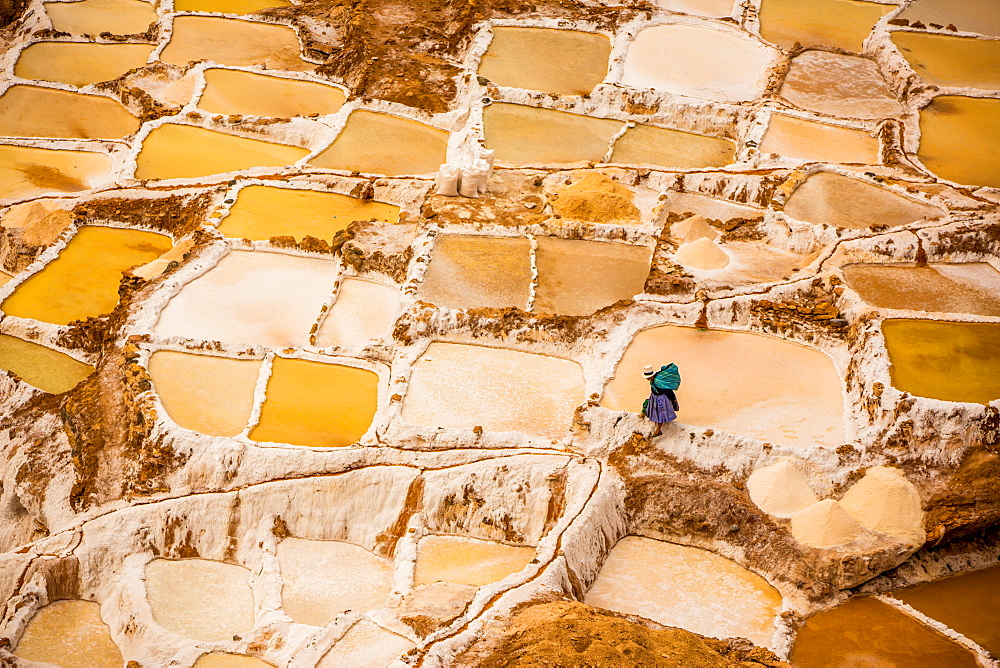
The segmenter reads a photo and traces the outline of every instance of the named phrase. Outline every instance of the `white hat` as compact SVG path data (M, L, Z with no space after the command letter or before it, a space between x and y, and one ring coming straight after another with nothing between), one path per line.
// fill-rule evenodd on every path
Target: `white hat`
M644 367L643 374L646 377L650 377L654 375L655 375L654 367L651 365L647 365Z

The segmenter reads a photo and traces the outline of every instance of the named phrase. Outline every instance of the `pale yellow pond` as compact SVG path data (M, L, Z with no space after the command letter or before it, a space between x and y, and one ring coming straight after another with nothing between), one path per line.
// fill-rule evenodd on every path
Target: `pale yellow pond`
M537 241L536 262L538 270L538 280L533 311L539 313L555 313L567 315L589 315L620 300L630 299L643 292L645 281L650 269L651 250L645 247L621 244L539 237Z
M246 14L268 8L289 6L292 4L284 0L175 0L174 5L175 11L184 12L204 12L238 14Z
M137 0L83 0L76 2L52 2L44 4L44 8L52 23L54 30L79 35L88 34L96 37L103 32L110 32L116 34L132 34L145 32L158 18L151 4Z
M1000 323L968 323L905 319L890 319L883 322L882 328L891 365L890 369L893 386L912 395L947 401L978 403L985 404L1000 398L1000 356L997 352L1000 341Z
M311 160L310 164L319 167L389 175L422 174L434 172L445 162L449 132L408 119L390 115L362 110L355 110L349 115L346 125L331 146Z
M896 4L882 4L852 0L762 0L759 14L761 35L766 40L786 49L790 48L797 42L806 47L838 48L857 53L861 52L863 40L868 37L876 22L884 15L897 8Z
M21 52L15 66L14 75L20 78L59 82L79 87L118 78L129 70L145 65L155 45L149 44L106 44L55 42L39 42L29 46Z
M339 286L337 297L317 333L316 346L321 347L337 346L344 347L364 347L379 339L390 340L393 326L401 306L401 294L396 288L362 279L347 278Z
M293 164L310 153L307 149L226 134L191 126L172 124L165 124L156 128L147 136L137 157L136 179L153 179L192 178L259 167L282 167Z
M218 652L213 652L201 655L194 664L192 668L268 668L274 665L255 657Z
M865 58L817 50L808 50L793 58L780 90L780 95L789 102L803 109L836 116L866 119L872 119L896 116L902 113L902 107L890 89L874 61Z
M616 163L647 164L674 169L691 169L720 167L733 163L736 146L728 140L647 125L638 125L628 130L616 142L609 162Z
M83 225L61 252L58 257L18 286L13 293L0 306L6 314L65 325L75 320L98 316L111 312L118 303L118 291L123 271L152 261L172 247L171 238L152 232Z
M247 426L253 405L254 392L262 360L242 360L169 351L159 351L152 354L149 363L149 371L156 393L171 419L181 427L212 436L236 436Z
M785 214L797 220L849 229L864 229L874 225L893 227L904 225L924 219L929 220L941 217L944 213L940 209L911 200L886 189L832 172L821 172L810 176L794 190L784 206Z
M141 122L123 106L111 98L27 85L10 86L0 98L0 135L9 136L85 139L119 139L132 134L138 130Z
M177 560L155 559L146 565L145 574L146 596L155 622L168 631L197 640L215 642L232 640L232 636L251 630L254 625L254 598L249 582L251 571L240 566L203 559L187 559Z
M933 22L945 26L952 24L962 31L971 32L992 36L1000 36L1000 14L994 5L985 3L981 0L914 0L900 13L899 18L904 18L911 22L922 21L926 26Z
M30 197L51 192L81 192L98 185L109 177L112 164L110 156L95 152L69 151L7 145L0 145L0 197Z
M961 96L937 96L920 113L920 143L917 154L921 162L931 171L942 178L962 184L1000 187L1000 152L994 149L1000 142L1000 99L983 98L979 99Z
M187 65L189 61L206 60L222 65L239 66L262 65L269 69L300 71L310 71L316 66L301 59L299 40L295 30L288 26L206 16L179 16L174 19L172 37L160 57L163 62L180 65Z
M527 309L531 279L530 242L524 237L508 238L443 234L436 238L429 265L419 292L419 299L441 306L451 308L512 307Z
M769 645L775 631L774 619L781 605L781 596L767 581L736 563L706 550L635 536L625 536L613 547L584 600L588 604L628 614L638 615L668 626L678 626L693 632L718 638L745 637L759 645Z
M588 95L607 73L611 46L610 40L605 35L571 30L557 30L540 28L496 27L490 45L479 66L478 74L498 85L535 90L564 95Z
M466 537L446 535L428 535L419 540L414 586L443 582L475 586L480 586L501 580L511 574L519 572L535 558L536 551L533 547L505 545L501 543Z
M259 423L249 434L252 440L318 447L342 447L356 443L369 428L377 408L378 392L378 375L372 371L338 364L330 364L275 356Z
M842 383L829 357L818 351L774 337L739 332L701 331L692 327L662 326L641 331L630 343L605 390L601 405L612 410L640 413L643 401L650 395L649 383L642 375L644 366L651 365L656 369L673 361L678 365L683 380L677 395L680 406L678 422L751 437L767 442L812 447L819 445L835 447L844 442Z
M893 42L915 71L931 84L943 87L968 87L990 90L1000 90L1000 40L992 40L917 32L895 31L891 33Z
M714 17L730 16L733 12L734 4L733 0L655 0L654 4L658 7L672 11L699 16Z
M397 223L400 210L397 206L371 200L363 200L336 193L258 185L251 185L240 190L235 204L219 226L220 231L228 237L267 240L275 236L293 236L300 242L307 235L330 241L338 231L345 229L351 222L375 220L388 223Z
M478 425L487 431L519 431L529 435L557 439L566 436L576 407L584 401L583 373L579 364L570 360L499 348L440 342L433 342L415 364L403 406L403 418L412 424L439 427L472 428Z
M411 649L415 645L406 638L386 630L363 618L353 625L348 631L324 656L317 665L317 668L372 668L388 666L397 658Z
M205 71L206 86L197 107L213 113L247 115L265 117L288 118L313 114L326 115L334 113L340 109L346 99L345 93L339 88L313 82L282 78L238 70L212 68Z
M783 114L773 114L760 146L760 152L782 155L805 161L860 164L879 164L879 139L867 131L831 125L798 118Z
M57 394L70 390L91 374L95 368L65 354L41 345L4 334L0 334L0 369L12 372L18 376L25 382L48 393Z
M880 308L905 309L949 313L965 313L990 316L1000 316L1000 273L987 263L968 263L964 264L935 264L923 267L912 265L861 265L845 266L842 270L845 280L867 303Z
M495 159L502 162L539 164L568 163L583 161L600 162L608 151L611 139L625 125L620 121L591 117L559 111L505 103L494 103L484 110L484 130L487 147L496 151Z
M386 606L386 599L393 589L393 563L360 546L340 541L307 540L289 537L279 542L277 554L282 580L282 605L285 612L297 623L324 626L348 610L363 614Z
M109 629L100 616L100 605L95 602L79 600L62 600L46 605L36 612L29 622L14 651L15 656L25 660L50 663L63 668L120 668L125 665L120 652L111 637Z

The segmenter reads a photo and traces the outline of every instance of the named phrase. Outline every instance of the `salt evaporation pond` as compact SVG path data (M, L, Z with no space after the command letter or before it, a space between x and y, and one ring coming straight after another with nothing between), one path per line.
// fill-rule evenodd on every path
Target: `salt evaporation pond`
M249 582L250 571L244 567L210 560L193 558L180 560L154 559L147 564L145 569L146 597L156 623L171 632L198 640L213 641L232 640L232 636L252 629L254 625L254 598Z
M436 238L429 265L419 291L419 299L450 308L513 307L527 309L532 277L529 240L523 237L508 238L450 234L442 234Z
M275 356L259 421L250 434L251 440L315 447L344 447L355 443L367 432L376 411L378 396L378 374L368 370L344 365L280 357Z
M100 616L100 605L95 602L80 600L60 600L40 608L30 620L14 651L15 656L25 660L49 663L65 668L120 668L125 665L120 652L111 637L109 629Z
M854 164L879 164L880 143L877 137L866 131L807 120L783 114L773 114L760 145L760 151L808 161Z
M331 242L336 232L347 228L351 222L375 220L393 224L398 221L400 207L372 200L364 200L336 193L258 185L241 188L230 211L219 226L220 231L228 237L266 240L276 236L293 236L298 242L308 235Z
M283 583L282 592L282 608L296 623L324 626L345 612L351 611L363 614L385 606L393 585L393 563L360 546L340 541L326 541L286 538L279 543L277 554Z
M649 384L642 374L644 366L652 365L656 368L674 361L681 370L682 384L677 394L680 406L677 422L725 431L766 441L809 447L817 445L836 447L844 442L842 382L829 357L818 351L774 337L739 332L703 331L691 327L661 326L639 332L628 347L605 390L601 405L610 409L638 413L649 394Z
M904 265L852 265L843 267L842 271L846 284L868 303L879 308L904 309L948 313L964 313L988 316L1000 316L1000 273L987 263L968 263L964 264L932 264L928 266Z
M140 125L139 120L117 101L109 98L29 85L15 85L8 88L0 97L0 135L6 136L79 139L119 139L135 133Z
M798 220L848 229L865 229L874 225L893 227L909 224L924 219L929 220L941 217L945 212L934 207L914 201L883 188L832 172L821 172L810 176L794 190L784 206L785 214Z
M610 40L604 35L573 30L558 30L538 28L494 27L492 40L479 66L478 74L501 86L529 89L564 95L588 95L607 73L611 46Z
M261 366L261 360L237 359L169 351L157 351L149 359L149 372L157 395L171 419L179 426L211 436L236 436L247 426L254 401L254 393Z
M415 364L403 405L402 417L415 425L472 429L477 425L488 431L519 431L529 435L557 439L566 436L576 407L584 401L583 371L575 361L499 348L441 342L433 342Z
M363 279L347 278L338 287L336 300L329 310L316 335L316 346L321 347L337 346L347 348L359 348L367 346L377 340L389 340L401 305L401 294L396 288Z
M175 124L165 124L154 128L144 140L136 161L135 177L139 179L159 179L194 178L258 167L283 167L294 163L310 153L307 149L237 136L191 126Z
M589 315L620 300L630 299L643 292L645 281L650 269L651 250L645 247L621 244L539 237L537 241L536 262L538 270L538 280L533 311L541 314L554 313L569 315Z
M132 69L145 66L155 45L148 44L107 44L56 42L39 42L31 45L22 51L17 60L14 71L15 76L26 79L60 82L79 87L115 79Z
M920 111L920 142L917 155L923 165L939 177L962 184L1000 187L1000 151L993 150L1000 144L1000 99L953 96L938 96Z
M522 105L505 103L494 103L484 110L484 130L487 147L496 151L495 159L502 162L540 164L571 163L583 161L600 162L609 149L611 140L623 127L623 122Z
M412 120L392 115L361 110L355 110L349 116L345 126L331 146L311 160L310 164L317 167L386 175L424 174L437 171L446 159L449 132Z
M269 8L290 6L292 4L284 0L175 0L174 5L175 11L206 12L236 14L246 14Z
M51 192L80 192L90 189L109 177L113 161L109 156L95 152L69 151L7 145L0 145L0 197L14 197L27 198Z
M985 404L1000 398L1000 356L997 352L1000 341L1000 323L984 323L952 322L906 319L888 319L881 324L891 366L892 385L900 390L918 396L947 401L965 402Z
M935 23L946 26L950 24L955 25L959 30L991 36L1000 36L1000 13L988 9L981 0L914 0L900 13L899 18L914 22L920 21L926 24Z
M522 570L535 558L536 552L533 547L505 545L501 543L462 536L444 535L429 535L419 540L414 586L428 585L440 582L473 586L480 586L496 582Z
M336 113L346 101L346 94L337 87L314 82L271 76L250 72L220 68L209 68L204 73L206 84L197 106L211 113L248 115L262 117L288 118L313 114L326 115Z
M764 39L788 50L797 42L806 47L822 47L858 53L862 48L862 42L867 38L875 24L882 16L897 8L895 4L884 4L851 0L762 0L759 12L760 34Z
M277 348L307 345L309 333L323 306L331 297L338 273L337 262L326 259L288 255L282 253L234 250L224 257L210 270L188 283L165 306L153 331L160 338L179 337L212 341L224 341L263 345Z
M638 88L651 88L675 94L711 100L736 102L753 100L762 92L768 71L780 55L777 50L737 33L700 25L667 24L642 29L631 41L626 55L621 84Z
M414 647L413 643L404 637L383 629L367 619L363 619L354 624L347 632L319 662L316 668L372 668L389 665L394 660Z
M193 668L273 668L273 664L268 663L258 658L248 656L217 652L204 654L197 659L193 665Z
M732 0L655 0L654 4L658 7L672 11L707 17L723 17L732 15L734 9Z
M924 668L928 666L971 667L979 665L972 653L940 633L890 606L870 597L857 597L836 608L810 616L799 630L789 658L792 664L800 668L827 668L832 665L849 666L893 666L901 668Z
M583 600L587 604L629 614L638 615L668 626L676 626L701 634L719 638L744 637L761 646L769 645L775 630L774 619L781 606L781 596L767 581L732 561L702 549L636 536L626 536L617 542L608 555L596 579Z
M118 291L123 271L145 264L157 258L172 247L171 237L153 232L83 225L56 258L16 287L14 291L0 306L5 314L63 325L90 317L97 317L111 312L118 305L119 296Z
M83 0L76 2L50 2L43 5L55 31L70 33L76 35L86 35L99 36L103 31L121 35L143 33L159 18L150 3L137 0Z
M967 87L990 90L1000 90L1000 41L996 40L908 31L893 31L891 39L915 71L928 82L940 87Z
M734 161L735 145L728 140L675 130L647 125L638 125L626 131L623 136L616 140L610 162L628 164L645 164L675 169L696 169L726 166Z
M206 60L222 65L239 66L263 66L269 69L297 71L310 71L316 66L301 59L299 40L295 30L288 26L206 16L176 16L173 22L173 31L169 42L160 54L160 60L166 63L185 66L191 61Z
M903 113L902 107L890 89L874 61L865 58L809 49L793 58L779 93L787 101L803 109L836 116L865 119L875 119L898 116Z
M94 371L94 367L53 349L5 334L0 334L0 369L14 373L25 382L45 392L58 394L72 389L90 375Z
M1000 655L1000 565L984 569L953 575L943 579L898 590L892 593L893 597L900 600L926 615L942 623L965 636L996 656Z

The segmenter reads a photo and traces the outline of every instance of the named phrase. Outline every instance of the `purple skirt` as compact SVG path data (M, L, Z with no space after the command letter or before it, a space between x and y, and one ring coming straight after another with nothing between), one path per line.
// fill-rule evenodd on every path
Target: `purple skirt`
M646 415L652 422L659 423L666 423L675 420L677 416L673 408L669 397L665 395L650 395L646 408Z

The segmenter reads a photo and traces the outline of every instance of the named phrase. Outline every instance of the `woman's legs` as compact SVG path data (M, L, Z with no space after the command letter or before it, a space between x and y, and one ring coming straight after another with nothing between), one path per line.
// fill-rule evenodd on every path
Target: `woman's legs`
M654 437L659 436L662 432L663 423L659 423L658 422L654 423L656 427L655 431L652 433L651 438Z

